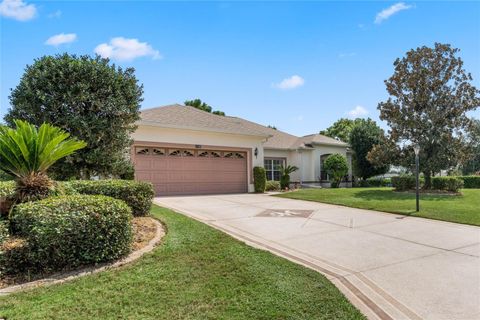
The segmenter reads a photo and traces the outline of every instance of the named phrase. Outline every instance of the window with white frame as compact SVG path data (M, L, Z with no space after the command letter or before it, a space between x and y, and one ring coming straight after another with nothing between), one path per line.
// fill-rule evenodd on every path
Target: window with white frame
M281 176L281 167L285 165L285 160L283 159L270 159L266 158L265 160L264 158L264 167L266 172L266 176L267 180L272 180L279 181Z

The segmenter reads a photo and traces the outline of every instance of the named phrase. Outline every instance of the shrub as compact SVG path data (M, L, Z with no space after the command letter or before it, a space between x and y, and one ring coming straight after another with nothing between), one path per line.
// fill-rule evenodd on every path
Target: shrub
M366 180L360 180L357 184L361 187L386 187L391 185L391 179L389 178L370 178Z
M8 272L19 271L51 271L75 267L86 264L108 261L119 258L130 251L132 239L131 210L123 201L104 196L73 195L69 196L52 197L39 201L25 203L15 206L12 212L10 223L14 234L24 239L26 244L12 249L19 252L7 252L2 260L2 269Z
M348 173L348 164L346 159L343 155L339 154L333 154L328 156L324 163L324 167L330 177L331 181L331 188L338 188L343 177Z
M8 225L8 221L6 220L0 219L0 245L1 245L9 238Z
M289 188L290 184L290 174L298 170L299 170L299 168L295 166L289 165L285 167L282 166L280 169L281 171L280 186L282 190Z
M435 190L443 190L447 191L456 192L463 187L463 180L459 178L451 176L446 176L448 177L432 177L432 188Z
M269 181L267 181L266 184L265 190L268 191L279 191L281 186L279 181L275 181L271 180Z
M403 176L392 177L391 179L392 185L395 189L397 191L404 191L408 190L415 189L416 185L416 180L415 176L409 175L401 175Z
M8 198L14 195L15 191L15 187L16 185L14 181L0 181L0 198Z
M255 167L253 168L254 182L254 191L257 193L263 193L265 192L266 184L266 173L264 168L262 167Z
M473 176L463 176L457 177L463 180L464 184L464 188L480 188L480 176L476 175L476 176L471 175Z
M155 194L151 183L128 180L115 180L75 180L62 183L71 187L81 194L100 195L104 195L125 201L131 208L134 216L141 216L148 215L151 207L152 200Z

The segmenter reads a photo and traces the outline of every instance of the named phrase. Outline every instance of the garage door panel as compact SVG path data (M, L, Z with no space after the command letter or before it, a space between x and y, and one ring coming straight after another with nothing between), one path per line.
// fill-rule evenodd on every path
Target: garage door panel
M247 163L245 153L234 154L232 158L218 157L212 157L210 152L208 157L203 157L197 156L203 152L194 153L196 152L182 153L181 151L181 156L167 155L155 155L147 154L137 155L135 159L136 179L151 182L154 186L155 191L157 195L207 194L222 193L238 193L247 191ZM216 151L217 154L223 154L219 151Z

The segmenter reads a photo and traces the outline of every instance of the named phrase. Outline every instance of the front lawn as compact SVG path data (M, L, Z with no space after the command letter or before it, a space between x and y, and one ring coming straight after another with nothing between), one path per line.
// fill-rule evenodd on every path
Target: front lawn
M321 274L264 251L252 248L211 227L168 210L153 206L152 215L164 222L168 231L161 245L150 254L128 267L81 278L71 282L11 295L0 299L0 318L15 319L207 319L364 319L363 315Z
M442 195L420 195L420 212L415 212L415 193L395 192L390 188L345 188L335 189L325 188L323 189L304 189L293 192L282 194L277 196L295 199L307 200L341 205L358 208L375 210L447 221L475 225L480 226L480 189L465 189L461 190L462 196Z

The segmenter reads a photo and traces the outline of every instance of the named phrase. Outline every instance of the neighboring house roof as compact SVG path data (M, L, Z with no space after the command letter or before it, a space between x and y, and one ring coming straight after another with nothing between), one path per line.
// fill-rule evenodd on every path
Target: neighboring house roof
M287 150L298 149L312 149L314 145L330 145L344 147L348 147L348 144L320 134L315 134L299 137L252 122L241 118L229 116L221 116L209 113L192 107L176 104L156 108L141 110L141 119L138 124L158 126L164 127L218 132L265 137L267 140L264 144L264 148L269 149L283 149Z
M263 130L257 130L247 126L236 118L221 116L206 112L192 107L177 104L154 108L141 110L141 119L138 124L157 126L163 127L215 132L264 137L270 136Z

